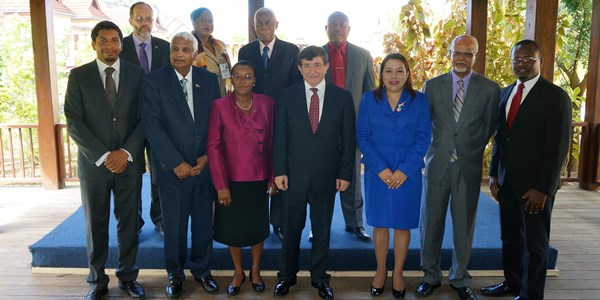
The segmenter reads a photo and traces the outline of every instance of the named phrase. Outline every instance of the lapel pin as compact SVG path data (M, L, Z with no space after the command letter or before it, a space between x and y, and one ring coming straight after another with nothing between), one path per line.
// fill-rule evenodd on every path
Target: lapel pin
M196 83L195 86L197 88L201 87L200 86L200 85Z

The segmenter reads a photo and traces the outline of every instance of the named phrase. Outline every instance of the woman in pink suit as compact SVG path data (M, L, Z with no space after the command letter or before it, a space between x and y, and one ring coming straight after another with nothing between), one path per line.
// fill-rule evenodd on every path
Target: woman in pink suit
M239 61L232 69L233 92L227 96L214 101L210 112L207 139L208 160L213 182L218 194L218 202L215 209L214 224L214 240L227 245L231 255L235 270L234 276L227 288L227 293L231 295L237 294L246 277L242 265L241 247L251 246L252 268L250 275L253 289L258 292L262 292L265 286L260 274L260 263L264 240L269 236L268 197L270 193L274 193L272 157L272 139L274 102L272 98L266 95L251 93L255 80L253 65L247 61Z

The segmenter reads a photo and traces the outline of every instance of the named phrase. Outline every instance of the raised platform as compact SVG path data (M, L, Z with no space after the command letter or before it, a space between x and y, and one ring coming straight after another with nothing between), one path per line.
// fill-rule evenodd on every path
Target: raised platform
M87 268L86 253L85 222L81 206L68 218L44 237L29 247L32 257L32 268ZM472 254L469 266L469 270L502 270L502 265L498 207L495 201L481 192L475 231ZM333 221L331 246L328 269L334 271L371 271L375 269L375 260L372 242L363 242L356 239L344 230L344 222L337 198ZM143 193L143 211L146 224L141 232L137 264L142 269L164 269L163 246L163 238L155 231L148 215L149 203L148 178L145 174ZM281 243L273 234L265 242L262 263L262 270L277 270ZM231 270L232 266L227 246L214 242L213 270ZM405 270L419 270L419 230L412 230L409 251L405 266ZM452 231L450 216L447 220L442 253L442 269L447 270L451 265ZM117 264L116 220L111 215L110 238L110 251L106 268L115 268ZM303 233L301 248L300 269L307 269L310 255L310 244L307 239L311 224L307 221L307 225ZM549 269L555 269L558 253L556 249L551 247L549 257ZM250 258L249 247L243 251L245 268L250 268ZM365 223L365 227L371 234L372 228ZM393 264L393 259L388 259L389 269ZM390 249L389 258L394 257Z

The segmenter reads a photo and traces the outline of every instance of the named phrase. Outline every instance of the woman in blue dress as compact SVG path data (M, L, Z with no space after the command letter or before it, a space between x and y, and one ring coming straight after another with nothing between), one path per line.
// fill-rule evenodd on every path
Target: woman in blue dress
M394 269L392 275L392 293L395 298L403 298L406 291L403 270L410 240L410 229L418 227L422 182L422 169L424 165L424 157L431 141L431 125L429 108L425 95L413 89L409 64L402 54L393 53L386 56L381 63L379 85L375 90L364 93L358 112L356 133L358 146L363 153L365 198L367 223L374 227L373 236L377 268L371 287L371 294L375 296L380 295L383 291L387 277L386 261L390 236L390 228L394 228Z

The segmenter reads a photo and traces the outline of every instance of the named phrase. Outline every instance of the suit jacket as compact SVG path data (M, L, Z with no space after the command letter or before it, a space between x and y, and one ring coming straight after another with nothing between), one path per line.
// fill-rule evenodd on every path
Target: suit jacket
M177 186L180 181L172 170L184 161L192 166L196 165L197 158L206 154L206 138L209 113L212 101L220 96L219 87L217 80L214 74L200 68L192 67L192 76L194 111L193 118L173 66L169 65L148 74L144 79L142 85L142 106L143 114L142 119L144 131L152 149L153 158L152 171L156 174L157 186ZM202 172L193 179L210 181L210 172Z
M331 84L326 84L322 114L318 128L314 136L310 127L304 81L292 86L282 90L276 101L273 150L275 176L287 175L289 191L304 193L308 191L309 186L317 193L335 192L335 185L336 179L351 181L354 167L355 145L355 114L350 93Z
M498 84L474 72L469 82L458 123L454 120L453 111L452 74L450 72L426 81L423 90L429 102L432 121L432 142L426 156L426 169L425 173L431 182L439 182L445 174L453 150L455 147L458 155L458 163L468 187L480 187L482 172L482 161L484 149L493 133L497 122L500 90Z
M298 62L299 48L295 45L276 38L266 71L264 68L262 60L262 50L258 39L243 46L239 51L238 60L245 60L249 61L254 65L256 80L253 92L268 95L275 99L279 91L283 88L288 87L295 83L301 82L302 78L298 68Z
M214 185L217 191L228 187L228 180L241 182L269 180L273 183L273 174L272 145L274 102L271 97L260 94L252 94L252 112L249 116L244 114L236 103L234 94L215 100L212 106L209 118L208 137L207 144L208 160Z
M513 88L516 84L514 83L502 90L501 100L497 131L494 142L493 152L489 175L497 177L500 185L507 184L520 195L533 188L549 196L553 196L559 188L560 180L560 171L565 161L569 146L572 117L572 106L570 98L563 89L540 77L538 81L523 100L509 131L506 121L506 104Z
M373 60L369 51L365 49L348 42L347 46L346 61L346 68L345 89L351 92L354 104L355 111L357 112L363 95L366 92L375 89L375 77L373 67ZM327 72L325 78L328 83L333 83L332 72ZM328 43L322 47L329 53Z
M107 179L115 175L103 166L95 166L96 161L107 152L123 148L131 154L133 161L129 163L125 171L134 174L142 174L146 168L143 153L144 135L141 125L141 117L139 97L139 89L144 73L141 68L123 60L119 60L120 66L119 83L114 111L110 107L105 96L105 89L101 78L96 60L94 61L73 69L69 75L64 107L68 131L78 147L78 176L83 179Z
M152 71L153 71L162 67L170 64L169 54L170 52L170 43L162 39L152 36L151 35L152 51L152 61L150 65ZM123 38L123 44L122 51L119 57L139 66L140 64L134 41L132 35L130 35Z

